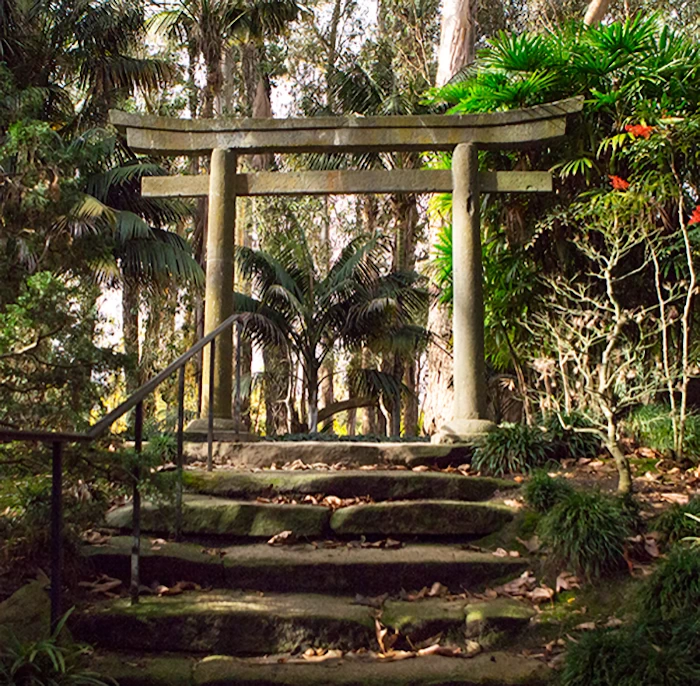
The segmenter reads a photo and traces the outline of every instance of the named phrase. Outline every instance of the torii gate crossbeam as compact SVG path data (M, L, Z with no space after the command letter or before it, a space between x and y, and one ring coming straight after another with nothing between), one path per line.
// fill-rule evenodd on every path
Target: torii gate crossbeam
M482 276L479 210L479 192L507 192L552 191L551 176L546 172L478 172L477 149L513 148L540 144L565 136L568 115L581 111L583 100L576 98L530 108L490 114L290 119L188 120L110 112L111 122L126 134L128 145L137 152L166 155L211 155L210 174L190 177L152 177L142 179L142 194L151 197L209 197L204 333L211 331L232 314L233 253L236 195L271 195L453 192L453 329L454 397L453 420L440 430L441 440L466 441L493 428L486 416ZM236 174L237 155L264 153L418 151L453 150L452 171L422 170L385 170ZM217 339L213 399L216 429L235 429L232 418L232 336L230 331ZM208 356L204 358L203 416L208 411Z

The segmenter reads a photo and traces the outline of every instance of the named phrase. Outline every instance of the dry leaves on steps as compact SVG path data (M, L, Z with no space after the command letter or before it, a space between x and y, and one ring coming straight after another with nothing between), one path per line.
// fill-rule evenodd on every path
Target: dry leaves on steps
M81 540L86 543L91 545L98 546L104 545L108 544L111 540L111 535L102 533L96 530L86 530L81 536Z
M118 593L114 593L115 590L122 586L122 581L103 574L93 581L82 581L78 583L81 588L86 588L90 593L99 594L103 594L110 598L118 597Z

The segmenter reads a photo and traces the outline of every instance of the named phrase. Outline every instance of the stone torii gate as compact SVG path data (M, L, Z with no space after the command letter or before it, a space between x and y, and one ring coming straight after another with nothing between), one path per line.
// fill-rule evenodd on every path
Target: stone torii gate
M583 100L576 98L525 109L489 114L287 119L234 119L190 120L110 112L111 122L126 135L128 144L135 152L162 155L211 155L210 175L142 178L142 194L149 197L209 197L204 333L209 333L233 313L232 295L235 210L237 196L322 194L413 193L451 192L453 196L453 336L454 392L453 419L439 433L444 440L460 441L488 431L493 425L486 419L486 390L479 192L551 192L552 180L549 172L478 172L477 150L533 146L565 136L567 115L581 111ZM236 173L237 155L273 153L351 153L452 151L452 170L396 170ZM217 430L232 430L232 331L218 337L214 374L213 411ZM204 357L203 416L208 411L208 355Z

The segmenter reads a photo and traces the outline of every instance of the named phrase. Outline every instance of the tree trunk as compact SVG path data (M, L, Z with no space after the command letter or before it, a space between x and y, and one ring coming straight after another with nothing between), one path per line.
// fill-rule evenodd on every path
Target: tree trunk
M477 0L445 0L443 5L440 42L438 54L438 67L435 85L440 86L446 83L458 72L464 67L473 61L476 35Z
M610 0L591 0L587 8L584 18L584 23L588 26L594 25L600 22L605 16L609 8Z
M307 361L307 368L308 377L307 381L308 415L308 429L309 433L316 433L318 428L318 419L319 415L318 402L318 368L314 361Z
M139 349L139 289L137 285L125 279L122 285L122 326L124 346L124 351L128 358L125 367L126 394L129 395L139 388L140 383L139 364L140 360Z

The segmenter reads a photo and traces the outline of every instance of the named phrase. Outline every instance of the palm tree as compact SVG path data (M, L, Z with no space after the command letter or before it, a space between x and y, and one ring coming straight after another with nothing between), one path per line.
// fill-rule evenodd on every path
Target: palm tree
M379 238L358 238L350 242L323 276L315 263L303 231L298 231L291 235L282 235L276 238L268 251L258 251L243 247L237 249L237 262L259 296L259 300L236 293L236 305L239 311L247 312L246 328L254 340L282 345L300 361L306 383L308 411L308 430L315 433L319 419L318 400L319 370L335 343L354 349L391 338L407 337L413 329L413 322L425 304L426 292L417 285L418 278L415 273L383 273L386 247Z

